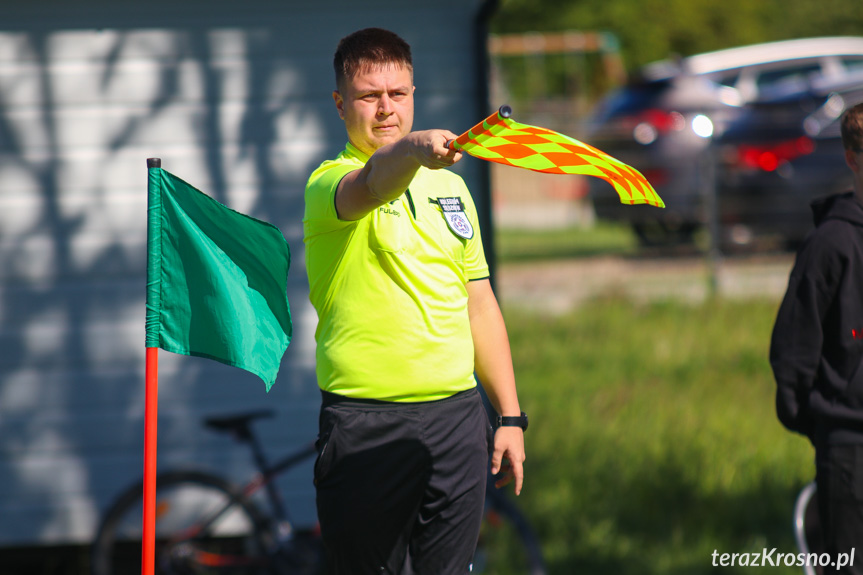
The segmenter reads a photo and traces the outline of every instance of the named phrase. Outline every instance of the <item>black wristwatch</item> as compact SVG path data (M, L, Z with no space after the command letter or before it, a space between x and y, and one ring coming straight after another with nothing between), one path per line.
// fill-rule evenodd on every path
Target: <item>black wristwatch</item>
M524 432L528 426L528 417L525 412L522 411L520 416L497 416L497 426L500 427L506 426L507 427L520 427Z

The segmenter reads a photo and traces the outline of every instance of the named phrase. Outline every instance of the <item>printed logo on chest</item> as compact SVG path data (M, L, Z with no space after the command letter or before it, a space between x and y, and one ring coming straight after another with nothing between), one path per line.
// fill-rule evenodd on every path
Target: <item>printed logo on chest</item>
M400 217L400 212L391 207L386 206L381 206L378 211L384 214L391 215L398 217Z

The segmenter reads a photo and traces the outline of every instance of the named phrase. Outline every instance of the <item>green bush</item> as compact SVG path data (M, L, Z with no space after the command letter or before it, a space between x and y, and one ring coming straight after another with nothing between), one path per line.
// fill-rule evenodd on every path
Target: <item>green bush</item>
M597 300L564 317L537 316L509 308L506 314L522 406L532 417L527 437L526 488L518 500L540 536L551 574L634 575L714 572L711 553L756 552L776 547L779 553L795 552L791 518L796 492L814 475L813 452L807 440L784 430L775 418L773 382L767 355L777 301L708 301L697 306L667 302L639 304L620 299ZM495 541L490 556L490 573L511 573L513 547L506 537ZM723 573L749 573L752 567L724 568ZM773 573L800 573L800 568L775 567Z

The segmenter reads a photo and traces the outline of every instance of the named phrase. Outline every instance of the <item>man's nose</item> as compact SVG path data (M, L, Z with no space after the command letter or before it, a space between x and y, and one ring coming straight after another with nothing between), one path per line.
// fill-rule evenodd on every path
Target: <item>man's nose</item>
M392 101L387 94L383 94L379 101L379 108L378 112L383 115L388 115L392 114L393 110L393 105Z

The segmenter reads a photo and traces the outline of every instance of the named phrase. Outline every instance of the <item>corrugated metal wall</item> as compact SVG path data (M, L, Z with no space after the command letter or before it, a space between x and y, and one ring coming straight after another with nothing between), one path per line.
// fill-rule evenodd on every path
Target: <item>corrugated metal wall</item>
M259 426L273 456L315 436L318 396L313 373L315 314L308 301L301 236L302 196L306 176L319 162L341 150L345 131L333 107L331 60L338 38L358 28L374 25L392 28L414 46L417 93L416 128L445 127L460 132L479 120L476 102L484 79L477 73L473 27L480 2L445 3L439 7L387 1L313 3L290 1L114 3L98 0L64 3L34 0L3 12L0 22L0 546L35 543L85 542L91 539L100 513L119 490L141 476L143 448L146 157L162 157L162 166L231 207L280 226L294 255L288 286L296 333L272 392L265 394L263 382L248 373L205 360L160 353L159 469L181 465L204 466L240 479L250 472L248 456L227 439L200 430L201 415L265 407L276 408L279 416ZM301 524L315 520L310 462L282 482L292 511ZM484 166L467 158L458 169L475 191L482 186Z

